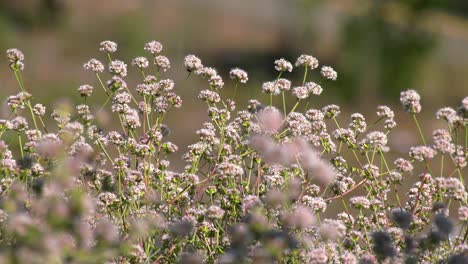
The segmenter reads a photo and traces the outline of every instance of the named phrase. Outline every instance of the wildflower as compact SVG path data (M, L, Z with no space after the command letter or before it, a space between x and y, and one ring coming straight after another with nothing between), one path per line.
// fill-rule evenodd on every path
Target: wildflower
M136 129L136 128L141 126L140 120L139 119L138 112L134 109L130 109L125 112L124 121L126 127L132 129Z
M350 128L357 132L362 133L366 131L367 126L366 121L363 115L358 113L355 113L351 115L351 122L349 125ZM369 138L369 135L368 136Z
M324 239L338 242L341 239L346 235L346 227L341 221L337 220L329 219L325 219L319 228L319 232L322 238Z
M278 86L274 81L269 81L271 82L266 82L262 84L262 92L269 94L277 95L281 92Z
M178 151L178 146L171 142L167 142L162 145L162 146L166 153L173 153Z
M88 97L92 94L93 90L93 87L89 85L81 85L78 89L78 91L82 97Z
M129 104L131 101L131 95L129 93L125 92L121 92L113 96L112 100L114 103L123 105L124 104Z
M24 64L23 62L24 58L24 54L19 50L14 48L12 49L8 49L6 53L7 53L7 58L10 62L10 67L13 71L17 71L25 69L24 68Z
M217 103L221 101L221 98L217 92L209 90L203 90L199 92L198 98L208 102L211 103Z
M302 197L302 203L306 205L311 208L314 212L315 213L321 212L325 212L327 206L323 198L319 197L313 197L306 195Z
M281 113L277 108L273 107L266 107L266 108L258 112L257 117L258 122L260 126L261 130L267 133L276 133L278 132L280 128L282 123L283 117Z
M164 72L168 70L171 66L169 59L165 56L159 55L154 58L154 62L158 69Z
M459 179L451 177L447 178L439 177L437 178L436 179L436 186L444 192L445 192L445 195L456 200L462 200L466 199L466 193L464 185L461 183Z
M214 88L217 89L221 89L224 85L224 83L222 77L218 75L214 75L216 76L211 77L209 80L210 85Z
M326 250L323 248L316 248L314 249L313 249L309 252L308 253L306 257L307 259L307 263L316 264L324 264L328 263L328 258Z
M325 115L325 117L330 118L334 118L338 116L341 112L340 111L340 107L332 104L333 105L328 105L322 108L322 111Z
M305 98L309 97L309 89L306 89L308 88L304 86L300 86L292 89L292 93L296 98L300 100L303 99L307 99Z
M214 205L211 205L207 210L207 217L211 219L222 219L225 213L225 211L218 206Z
M468 118L468 96L466 97L462 100L460 107L459 105L458 111L461 117L464 118Z
M402 158L397 158L394 162L396 169L402 172L411 172L413 170L413 166L410 161L406 160Z
M400 101L406 112L413 114L419 113L421 111L420 96L415 90L407 90L400 93Z
M365 164L362 169L365 177L371 179L376 179L376 178L379 174L379 168L377 166L370 164Z
M28 124L25 118L21 116L17 116L12 120L10 121L13 130L22 131L26 130L28 128Z
M366 136L366 142L371 148L375 148L380 149L385 151L387 147L386 147L388 140L386 134L379 131L372 131L374 132L369 132Z
M235 68L231 70L229 74L230 74L230 78L244 84L247 83L248 79L248 74L244 70L237 68Z
M144 50L154 55L161 52L163 48L163 46L160 42L154 41L150 41L144 45Z
M131 255L131 257L135 263L144 263L147 259L148 257L145 252L143 248L139 245L133 245L130 253Z
M162 79L164 80L160 80L157 84L157 89L161 91L169 91L173 90L173 89L175 85L174 81L170 79Z
M444 119L450 123L451 124L452 124L459 119L458 118L456 111L453 108L449 107L445 107L440 109L436 112L436 118L439 119Z
M316 221L315 217L311 211L311 210L305 207L301 206L300 206L296 208L291 212L285 216L285 223L287 226L296 228L301 229L308 228L312 227L315 223Z
M287 117L286 122L286 126L291 133L291 134L296 136L308 134L306 133L311 130L311 123L307 120L303 114L296 112L291 112Z
M350 203L358 209L368 209L370 205L370 202L366 197L362 196L356 196L358 197L353 197L350 199Z
M259 207L263 204L262 203L259 197L254 195L247 195L243 198L242 203L242 210L244 213L245 214L254 208Z
M281 59L275 60L275 69L280 72L286 72L284 71L292 72L293 67L291 63L288 61L282 58Z
M411 146L409 155L413 158L418 161L428 160L433 158L435 156L436 152L432 148L425 146L419 146L417 147L412 147Z
M337 72L331 67L327 66L323 66L321 69L321 75L327 79L335 81L337 78Z
M305 86L309 92L315 95L320 95L322 93L323 89L320 85L313 82L309 82L305 83Z
M46 107L41 104L35 104L33 108L33 113L38 116L44 116L46 112Z
M112 41L107 40L100 43L100 47L99 50L105 52L109 53L113 53L117 51L117 43L116 43Z
M300 55L296 61L295 66L303 66L308 67L312 70L317 68L319 65L319 63L317 59L312 56L302 54L304 55Z
M310 110L306 111L305 116L306 116L308 120L313 121L323 121L325 116L323 112L321 110L315 109L308 109Z
M182 105L182 101L181 97L177 95L174 93L169 93L165 96L167 96L167 101L168 99L169 104L177 108L180 108Z
M460 206L458 210L458 217L459 221L464 222L468 221L468 207L466 206Z
M340 263L347 264L357 264L358 262L358 261L355 255L349 252L347 252L342 255L340 259L342 262Z
M127 86L126 82L120 77L118 76L114 76L106 83L108 88L113 92L118 91L121 89L125 89Z
M210 79L218 75L216 69L209 67L204 67L195 72L198 75L204 78L209 80Z
M19 49L13 48L11 49L6 50L7 58L11 63L19 62L24 60L24 55Z
M28 141L38 141L41 137L41 132L39 130L33 129L31 130L29 130L25 131L25 133L27 137Z
M23 109L25 108L25 104L23 100L18 96L17 95L13 95L8 97L7 101L8 107L9 105L12 109L13 110L20 108Z
M389 119L385 120L385 129L390 130L396 127L397 124L396 123L393 119Z
M394 118L394 112L387 106L380 106L378 107L377 108L377 116L392 119Z
M119 200L117 196L113 193L109 192L103 192L98 195L99 205L103 210L107 209L113 206L118 204Z
M333 131L333 137L336 139L345 143L355 144L356 140L354 139L356 138L355 133L350 129L340 128Z
M341 175L338 175L334 182L332 183L331 187L333 191L337 194L341 194L347 191L353 186L354 186L355 182L351 177L345 177Z
M149 66L149 62L147 58L145 57L138 57L132 60L132 65L137 67L141 69L144 69L148 67Z
M228 162L223 162L219 164L217 168L218 174L222 176L228 175L229 176L242 176L244 173L243 168L235 164Z
M199 58L194 55L187 55L184 59L184 66L188 72L195 72L201 70L203 67L202 62Z
M442 153L451 153L455 152L455 145L451 142L452 140L450 133L446 130L442 129L438 129L433 132L434 145L434 149L439 151Z
M125 77L127 74L127 63L126 65L123 61L117 60L113 60L109 65L109 71L111 74L116 75L121 77Z
M86 63L84 65L84 69L94 71L92 72L98 73L102 73L104 70L104 66L99 60L95 59L91 59Z

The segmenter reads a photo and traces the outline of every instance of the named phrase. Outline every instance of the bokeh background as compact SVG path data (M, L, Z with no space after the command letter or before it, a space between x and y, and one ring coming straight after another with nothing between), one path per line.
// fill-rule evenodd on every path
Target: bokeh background
M22 49L26 56L25 76L27 88L39 100L51 108L59 101L67 100L76 104L80 99L76 90L79 85L87 83L98 86L93 76L83 70L82 66L89 58L103 56L97 50L100 41L109 39L120 43L117 57L128 62L134 57L144 55L143 44L154 39L162 42L165 47L163 54L171 59L172 67L164 76L176 80L178 93L184 98L184 110L175 110L166 122L172 129L171 139L182 147L193 141L192 131L200 127L207 109L195 98L204 83L194 78L184 83L186 75L182 63L185 54L193 53L202 58L205 65L217 67L226 81L225 96L232 92L232 83L227 82L229 69L236 66L248 70L251 81L238 89L237 105L244 106L248 99L256 96L266 99L260 92L261 82L275 78L274 60L283 57L293 62L302 53L314 55L324 64L333 66L339 73L338 82L324 82L324 95L309 106L319 108L326 104L333 103L341 105L345 114L341 118L346 122L353 110L372 115L377 105L386 104L398 109L399 92L410 87L419 91L423 99L423 123L427 131L441 125L435 118L435 110L443 106L457 106L463 97L468 95L468 0L397 0L393 1L375 0L192 0L110 0L106 1L86 0L73 1L57 0L0 0L0 50L15 47ZM419 140L408 115L402 114L397 119L400 128L393 135L402 151ZM0 97L4 103L8 95L16 92L18 88L5 59L0 59ZM302 70L287 76L299 80ZM139 77L135 69L129 68L130 76ZM129 84L135 86L139 80L129 78ZM90 103L99 104L103 98L95 98Z

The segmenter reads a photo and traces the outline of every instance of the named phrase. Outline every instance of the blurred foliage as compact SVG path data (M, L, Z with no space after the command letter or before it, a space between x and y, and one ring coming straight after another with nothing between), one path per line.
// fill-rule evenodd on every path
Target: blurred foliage
M250 5L258 11L264 10L256 15L247 15L247 9L232 10L230 4L209 0L203 1L185 0L163 1L151 4L147 1L137 1L123 5L124 1L116 1L114 5L71 2L60 0L0 0L0 48L4 50L19 43L26 52L35 50L33 36L45 36L46 41L54 39L58 42L51 46L59 60L45 62L43 72L52 62L61 64L64 59L71 65L76 65L96 47L96 43L104 39L113 39L122 45L119 55L126 60L141 53L141 44L150 39L158 39L171 47L170 52L179 54L185 52L196 53L224 73L237 66L245 69L259 80L267 80L277 77L271 63L276 59L282 57L293 61L300 53L309 53L322 58L321 63L335 66L339 74L338 82L326 85L329 89L326 93L350 103L362 102L370 98L397 98L400 90L423 83L422 79L432 72L423 69L428 59L434 55L442 36L418 26L432 11L463 17L468 16L468 1L454 0L392 0L345 1L299 0L286 3L279 1L271 1L271 7L239 0L239 5ZM462 86L465 79L461 77L454 83L446 77L438 80L440 85ZM259 83L252 82L242 90L241 99L249 97L254 85L258 87ZM446 68L455 67L460 73L452 70L451 74L463 77L462 62ZM64 74L60 83L65 83L78 69L73 67L73 73ZM426 94L435 98L434 88L416 86L429 92ZM57 88L57 85L46 81L37 85ZM292 72L291 78L300 78L301 72ZM324 33L335 35L327 40L323 40ZM451 92L457 97L461 90ZM340 11L329 13L334 8ZM88 8L96 5L94 11ZM271 32L272 37L264 37ZM252 36L259 39L251 41ZM34 63L31 67L38 68ZM264 29L268 32L258 32Z
M339 87L342 87L341 93L345 98L352 99L362 96L375 96L375 90L380 89L383 96L397 98L401 89L409 85L418 72L418 66L434 46L436 40L431 34L415 29L414 25L418 19L417 8L413 11L407 21L397 25L391 24L384 20L384 7L376 0L374 5L365 15L350 17L345 24L341 49L345 58L341 61L342 65L339 71L341 75Z
M64 1L58 0L23 1L17 0L18 1L0 0L0 16L6 18L16 25L19 28L25 30L40 26L53 26L58 24L65 14L65 10Z

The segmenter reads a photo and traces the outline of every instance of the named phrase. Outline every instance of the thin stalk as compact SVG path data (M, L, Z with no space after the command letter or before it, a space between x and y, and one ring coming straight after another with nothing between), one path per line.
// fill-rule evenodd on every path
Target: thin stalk
M286 115L286 107L285 92L283 91L281 92L282 94L283 110L283 113L285 117Z
M305 72L304 73L302 85L304 85L306 81L308 70L308 66L306 63L305 68Z
M412 114L413 119L417 128L422 141L425 146L426 146L426 141L424 137L423 133L420 126L415 114Z
M22 141L20 133L18 131L18 140L20 148L21 157L22 159L24 158L24 154Z
M101 86L105 92L107 96L111 96L110 95L103 82L98 73L96 73L96 76Z
M14 73L15 77L20 88L22 92L26 92L22 79L21 75L19 71L15 70ZM29 99L26 101L26 105L27 105L31 115L34 125L36 130L39 130L37 124L30 100Z

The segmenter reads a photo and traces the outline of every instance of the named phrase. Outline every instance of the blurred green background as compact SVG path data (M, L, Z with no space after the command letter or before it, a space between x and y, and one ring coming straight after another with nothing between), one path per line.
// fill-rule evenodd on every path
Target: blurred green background
M163 53L171 59L172 67L164 76L176 80L178 91L183 97L185 110L176 110L168 120L168 125L172 128L174 141L183 146L192 141L194 136L185 132L201 127L200 121L206 110L195 97L204 84L198 80L183 81L186 75L182 65L183 57L189 53L199 55L206 66L218 67L226 82L225 95L230 95L232 87L227 75L230 68L237 66L248 71L251 79L247 86L239 88L238 104L243 106L250 97L261 96L260 87L262 82L276 78L273 63L275 59L283 57L293 62L302 53L314 55L325 65L331 65L339 72L338 82L324 82L324 99L315 99L310 106L319 108L328 103L342 104L345 113L350 114L352 110L371 114L377 105L386 104L397 107L400 90L415 88L422 94L424 116L427 121L426 130L436 126L434 111L444 105L457 106L462 98L467 95L468 67L468 0L401 0L397 1L371 0L288 0L240 0L234 1L224 0L131 0L94 1L88 0L71 1L59 0L0 0L0 50L15 47L22 49L26 56L25 76L27 89L40 101L52 106L55 101L65 99L79 103L77 87L83 83L97 84L92 75L82 69L82 64L92 57L104 58L97 50L100 41L109 39L119 43L118 57L129 62L134 57L144 55L143 44L150 40L160 40L165 46ZM7 96L18 90L5 58L0 61L0 97L4 103ZM416 143L418 138L406 136L415 132L407 116L398 119L401 129L395 135L403 145ZM299 81L302 70L286 76ZM139 77L135 69L129 68L130 76ZM139 80L129 80L130 87L135 86ZM103 101L97 99L90 102L96 105ZM342 119L348 121L348 117L344 114ZM311 77L318 79L317 73Z

